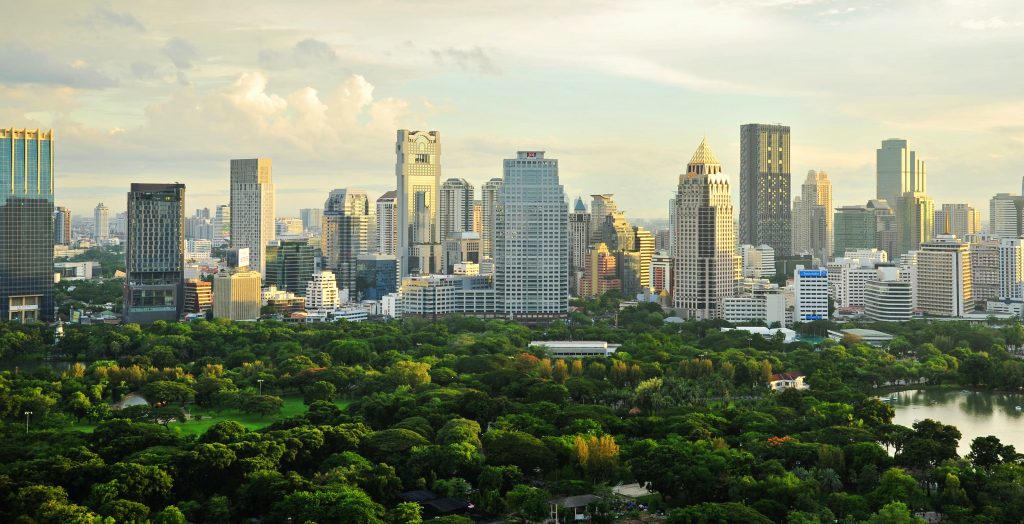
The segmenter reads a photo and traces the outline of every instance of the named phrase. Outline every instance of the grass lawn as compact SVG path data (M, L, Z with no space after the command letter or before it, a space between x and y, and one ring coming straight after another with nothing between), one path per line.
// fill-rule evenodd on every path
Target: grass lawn
M287 396L282 398L284 403L281 411L277 415L264 416L249 414L233 409L226 409L218 412L214 410L193 405L189 407L194 420L186 422L172 422L168 426L179 431L183 435L199 435L218 422L227 421L236 421L250 430L256 430L270 425L279 420L305 413L307 408L304 404L301 396ZM77 431L91 432L96 428L95 424L82 423L73 425L71 429ZM345 409L351 401L347 400L335 400L335 404L341 409ZM195 420L196 416L201 416L201 420Z

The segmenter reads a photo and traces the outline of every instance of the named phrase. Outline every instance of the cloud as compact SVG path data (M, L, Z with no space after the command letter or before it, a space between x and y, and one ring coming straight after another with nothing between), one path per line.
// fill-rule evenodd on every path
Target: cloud
M976 31L982 31L1002 29L1013 27L1019 27L1024 25L1024 22L1018 21L1007 21L997 15L984 20L970 19L962 21L960 25L966 29Z
M277 69L296 67L305 67L313 65L331 64L337 62L338 58L337 54L329 44L313 38L307 38L296 43L291 47L285 50L263 49L258 52L258 60L262 67Z
M157 67L153 64L146 62L136 61L131 63L130 68L134 77L141 79L153 79L158 77L157 71Z
M19 43L0 46L0 83L23 84L60 85L78 88L95 89L113 86L116 82L111 78L83 61L76 60L71 63L62 63L39 51Z
M463 49L452 47L441 50L432 50L431 52L437 64L454 63L464 70L474 71L485 74L500 74L500 70L487 53L480 46L476 46L471 48Z
M136 17L129 13L119 13L106 8L101 7L96 10L95 17L99 20L107 23L140 31L146 31L145 27Z
M174 37L168 41L162 48L162 52L171 59L175 66L180 69L190 69L193 65L193 61L198 57L198 53L195 47L188 41L180 37Z

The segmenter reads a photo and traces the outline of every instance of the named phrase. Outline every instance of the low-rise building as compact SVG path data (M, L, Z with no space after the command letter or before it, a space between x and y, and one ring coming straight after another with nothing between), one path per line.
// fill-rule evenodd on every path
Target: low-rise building
M784 373L779 373L771 375L768 383L773 391L781 391L789 389L806 390L811 387L804 383L805 374L797 372L788 372Z
M529 346L544 348L552 358L579 358L598 357L605 358L613 355L620 345L618 344L611 344L605 341L532 341Z

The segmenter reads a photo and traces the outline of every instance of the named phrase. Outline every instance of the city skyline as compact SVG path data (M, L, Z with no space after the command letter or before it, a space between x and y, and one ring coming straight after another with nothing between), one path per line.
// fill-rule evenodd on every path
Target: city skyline
M1023 8L1010 2L990 2L980 7L961 2L886 5L805 0L762 0L712 4L603 3L574 6L537 4L512 12L485 5L457 8L463 24L444 34L421 34L425 18L454 15L453 5L438 1L433 10L406 12L390 4L325 5L301 12L269 4L221 4L183 18L168 16L167 7L114 2L106 6L70 5L55 14L38 5L11 6L23 23L11 30L15 40L44 37L50 44L45 50L16 45L0 53L0 112L15 128L53 128L62 145L54 154L65 182L58 186L55 201L83 217L99 202L116 202L131 182L176 180L190 186L188 209L225 203L229 158L273 157L280 180L280 215L296 216L304 201L323 199L322 188L363 187L373 197L388 190L394 129L436 129L446 133L445 178L464 178L475 185L500 175L500 161L507 150L546 149L560 157L566 194L615 193L621 207L636 218L667 218L667 206L645 205L648 192L635 191L631 181L644 176L652 193L669 195L690 151L676 131L680 119L698 119L716 149L733 186L739 187L739 124L781 122L793 129L792 170L798 174L813 169L830 172L838 205L859 204L874 196L874 151L885 138L907 138L928 162L928 194L938 203L969 203L986 216L991 194L1017 190L1024 163L1016 80L994 64L1011 59ZM762 67L737 51L771 42L795 60L770 60ZM503 25L529 19L528 30L500 41L486 37ZM722 45L706 48L686 43L712 29ZM570 13L578 20L568 32L548 29ZM899 67L899 85L876 80ZM824 27L830 34L809 47L804 42ZM606 21L618 18L631 22L608 33ZM640 44L653 38L661 43L655 52ZM495 120L509 123L499 134L490 130ZM748 84L749 68L756 66L758 84ZM963 186L964 177L985 182ZM606 38L587 38L602 29Z

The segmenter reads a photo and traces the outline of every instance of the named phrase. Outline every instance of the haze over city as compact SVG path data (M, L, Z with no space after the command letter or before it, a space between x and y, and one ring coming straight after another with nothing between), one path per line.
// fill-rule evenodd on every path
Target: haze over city
M173 4L117 2L11 3L5 7L9 44L0 49L0 120L19 127L55 129L58 202L85 216L101 200L122 211L128 183L175 180L187 184L189 209L227 203L228 159L260 156L274 159L279 216L296 216L300 207L319 206L332 187L362 187L375 196L394 187L394 132L400 128L440 130L445 136L442 178L461 177L478 184L501 174L501 160L520 150L544 150L559 160L567 196L614 192L620 207L636 218L668 218L668 202L696 144L705 134L735 186L739 171L739 125L751 122L781 122L791 127L794 186L810 168L829 172L837 204L861 204L875 194L875 150L883 138L904 137L928 164L928 194L938 202L968 202L988 218L988 199L997 192L1018 192L1024 167L1021 89L1024 6L1012 1L841 2L806 0L740 0L726 2L518 2L514 5L447 1L309 3L298 9L287 3L220 2L189 11Z

